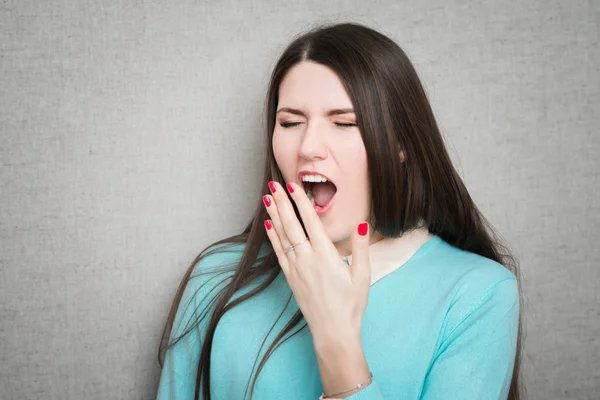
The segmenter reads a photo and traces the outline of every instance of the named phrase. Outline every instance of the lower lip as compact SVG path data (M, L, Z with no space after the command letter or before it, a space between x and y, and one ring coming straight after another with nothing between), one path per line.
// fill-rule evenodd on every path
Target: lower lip
M314 205L314 209L316 212L318 216L324 215L327 211L331 208L335 198L336 193L329 202L326 206L322 207L318 206L319 205Z

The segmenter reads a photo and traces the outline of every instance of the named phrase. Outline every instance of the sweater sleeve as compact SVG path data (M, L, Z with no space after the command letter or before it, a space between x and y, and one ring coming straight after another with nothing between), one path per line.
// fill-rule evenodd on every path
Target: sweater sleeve
M169 399L186 400L194 399L198 366L202 342L204 338L214 304L216 294L225 286L228 275L216 267L222 264L225 258L220 252L206 256L197 263L184 291L177 311L170 336L171 340L178 338L194 323L203 318L201 322L172 347L167 350L160 378L157 396L157 400L165 400Z
M448 312L447 319L449 321L439 343L423 385L420 400L507 399L515 359L519 309L519 302L517 280L511 277L496 282L475 297L467 296L455 303ZM372 383L362 390L345 398L353 400L386 400L379 387L375 376Z

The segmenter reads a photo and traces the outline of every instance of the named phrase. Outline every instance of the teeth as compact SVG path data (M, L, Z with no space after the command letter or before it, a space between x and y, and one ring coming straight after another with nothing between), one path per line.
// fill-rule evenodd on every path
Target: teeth
M323 182L328 182L327 178L324 177L320 175L314 174L308 174L310 175L306 175L302 176L302 181L305 182L310 182L314 183ZM308 188L306 192L307 196L311 202L314 208L315 204L314 198L312 192L312 188Z
M327 182L328 180L324 177L320 175L305 175L302 177L302 181L305 182Z

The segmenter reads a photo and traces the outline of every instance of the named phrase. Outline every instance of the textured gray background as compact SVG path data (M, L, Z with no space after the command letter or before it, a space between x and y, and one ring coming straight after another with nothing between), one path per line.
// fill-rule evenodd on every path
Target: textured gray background
M156 356L158 341L174 291L187 265L208 243L241 230L261 196L258 189L262 157L262 104L268 76L277 56L294 35L320 22L359 21L387 33L406 49L424 81L452 154L478 205L511 244L522 266L526 296L525 380L531 399L597 399L600 388L600 252L598 242L600 218L599 49L600 5L595 1L452 1L296 1L284 6L278 1L64 1L0 0L0 239L0 398L5 399L151 399L155 394L159 372Z

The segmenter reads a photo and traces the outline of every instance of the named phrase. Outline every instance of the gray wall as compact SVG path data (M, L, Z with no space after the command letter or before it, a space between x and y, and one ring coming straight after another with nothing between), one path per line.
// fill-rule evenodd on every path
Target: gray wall
M599 50L600 5L594 1L423 2L342 0L281 2L277 1L60 1L0 0L0 241L0 391L2 399L148 399L154 397L159 373L155 354L173 292L187 266L207 244L241 230L261 196L258 189L263 151L261 111L268 76L278 54L295 34L321 21L361 21L390 35L404 47L422 76L453 155L478 205L511 244L522 265L526 298L527 337L524 360L525 379L531 399L593 399L600 393L599 250L600 219Z

